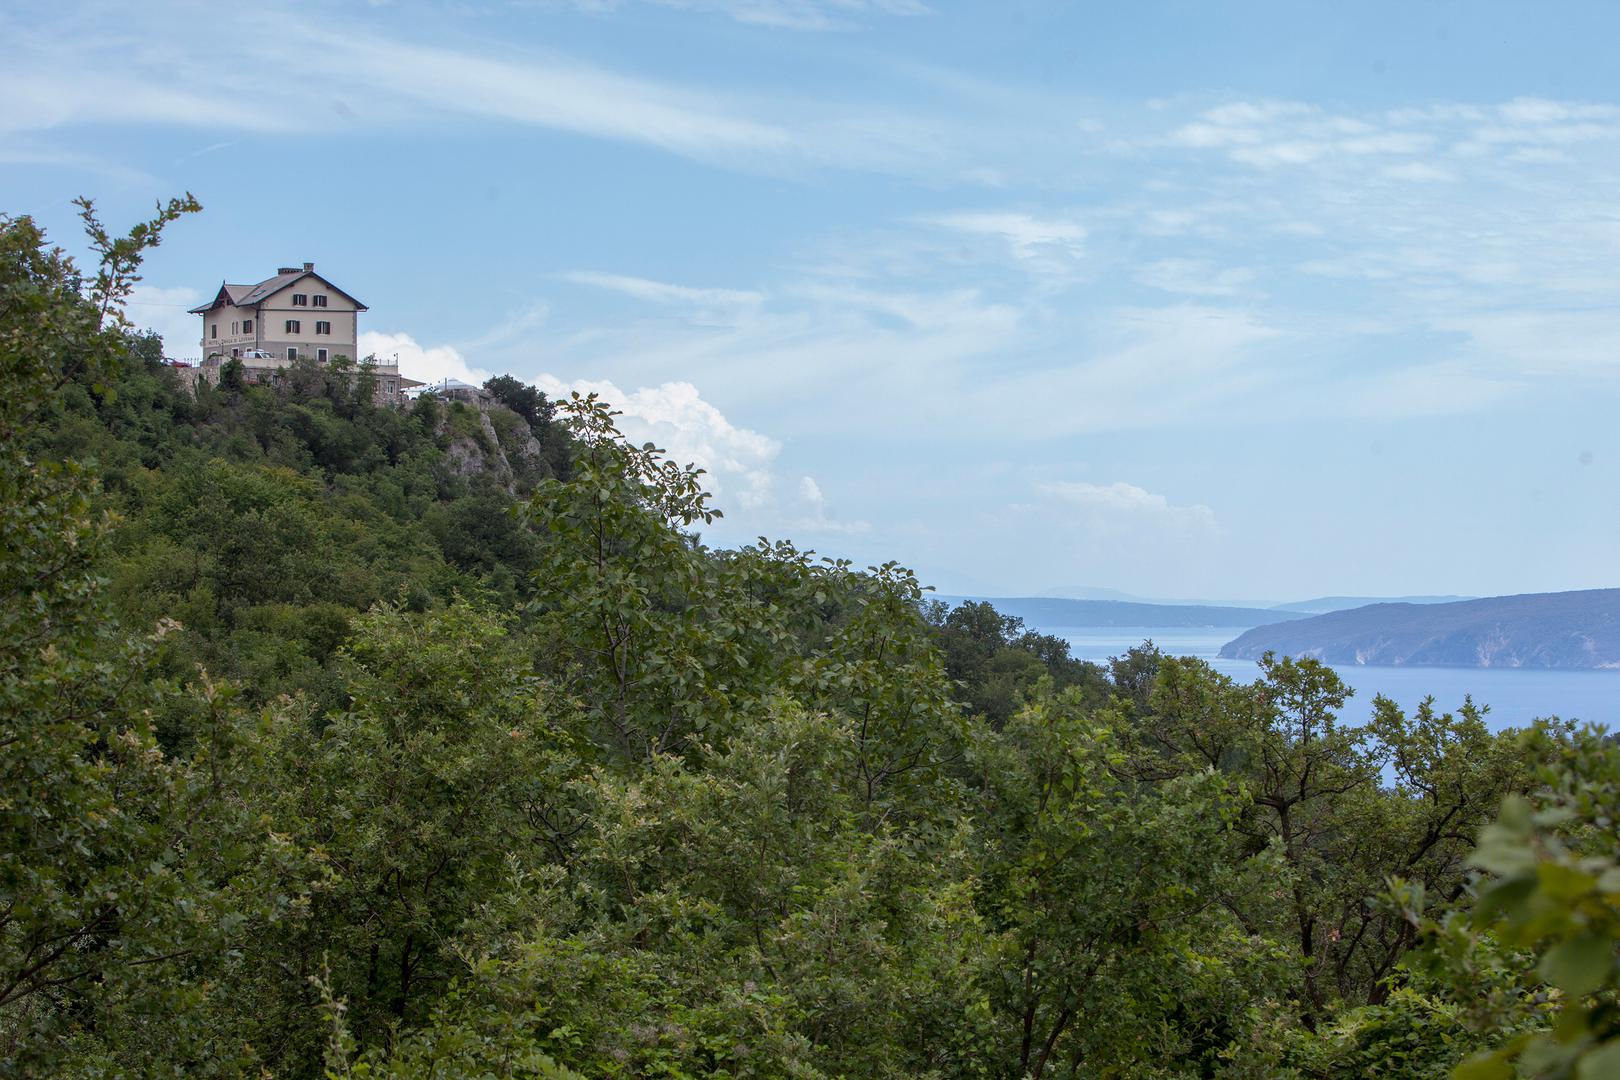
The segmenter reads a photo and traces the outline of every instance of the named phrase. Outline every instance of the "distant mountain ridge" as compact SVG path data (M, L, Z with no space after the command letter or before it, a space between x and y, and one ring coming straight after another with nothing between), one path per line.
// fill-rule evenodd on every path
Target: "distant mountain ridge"
M1252 628L1221 648L1221 658L1258 659L1266 652L1313 657L1333 664L1534 668L1547 669L1620 669L1620 588L1566 592L1526 594L1444 603L1380 603Z
M1044 597L986 597L938 596L939 600L955 604L967 601L988 602L1003 614L1021 618L1030 626L1045 629L1056 627L1226 627L1235 628L1257 626L1301 618L1298 613L1261 608L1209 605L1156 604L1110 600L1081 600Z
M1384 597L1330 596L1301 601L1270 605L1273 610L1317 614L1358 608L1378 604L1393 604L1397 603L1427 605L1460 602L1479 598L1460 595L1418 595L1414 596Z
M1479 598L1466 595L1348 596L1336 595L1286 602L1248 598L1221 600L1164 597L1136 594L1113 588L1088 586L1061 586L1041 590L1036 597L1057 599L1114 601L1164 606L1189 606L1269 610L1298 613L1302 615L1319 614L1383 603L1429 604L1459 602Z
M1231 601L1221 601L1206 599L1172 598L1142 595L1111 588L1086 586L1061 586L1042 590L1037 598L1044 598L1091 601L1111 601L1147 604L1159 606L1193 606L1227 608L1243 608L1266 609L1275 605L1267 603L1254 603L1247 600Z

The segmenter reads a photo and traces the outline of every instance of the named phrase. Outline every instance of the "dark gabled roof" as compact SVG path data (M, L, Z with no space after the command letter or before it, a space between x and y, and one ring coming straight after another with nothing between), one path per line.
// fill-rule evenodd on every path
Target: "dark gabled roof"
M239 306L253 306L309 274L313 276L311 271L300 271L293 273L283 273L245 288L249 289L238 303Z
M300 270L296 272L282 273L253 285L222 284L219 292L214 299L207 304L190 309L191 313L202 314L224 304L241 307L255 307L265 300L305 277L315 278L334 292L348 299L361 311L369 310L367 306L313 270Z
M219 291L212 300L205 304L189 309L189 313L204 314L211 310L224 304L235 304L238 299L232 290L243 290L244 286L222 284Z

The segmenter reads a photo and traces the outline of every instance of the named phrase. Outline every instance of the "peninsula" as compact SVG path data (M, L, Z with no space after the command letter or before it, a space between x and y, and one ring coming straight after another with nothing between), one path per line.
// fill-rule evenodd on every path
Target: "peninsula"
M1257 659L1267 652L1317 658L1334 664L1579 669L1620 669L1620 588L1493 597L1449 603L1380 603L1250 629L1221 648L1221 658Z

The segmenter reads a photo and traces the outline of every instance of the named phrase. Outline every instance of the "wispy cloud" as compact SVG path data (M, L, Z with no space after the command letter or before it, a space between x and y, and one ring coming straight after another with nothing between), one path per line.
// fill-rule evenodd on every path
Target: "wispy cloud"
M1036 216L1026 213L1003 211L979 211L944 214L925 219L944 228L965 234L992 237L1004 241L1017 259L1028 260L1052 257L1072 258L1081 256L1087 233L1086 227L1074 219Z
M230 148L239 144L237 140L221 140L210 144L182 156L179 160L186 161Z
M502 42L471 40L462 45L419 40L339 17L290 20L258 7L208 7L211 32L220 40L253 40L257 50L252 64L198 65L163 23L199 9L183 4L156 2L149 6L101 5L95 34L39 11L37 18L0 16L0 28L15 44L16 59L0 71L0 134L112 123L284 135L330 135L366 131L451 129L468 121L544 129L655 147L681 156L753 170L780 171L790 167L911 168L938 151L925 123L896 111L834 106L811 97L759 99L616 71L563 53L519 48ZM739 19L752 9L757 20L827 17L868 7L840 0L826 2L715 3ZM874 4L871 9L906 13L907 4Z
M550 313L550 306L542 301L526 305L511 313L490 329L477 337L456 343L456 347L460 352L477 354L487 350L495 350L520 344L529 339L546 321Z
M1167 497L1122 481L1105 484L1076 481L1046 481L1034 485L1041 494L1075 511L1085 525L1095 530L1112 532L1137 530L1142 528L1181 531L1206 531L1216 527L1215 511L1203 504L1173 505Z
M1198 117L1169 131L1167 142L1191 149L1223 153L1235 162L1264 169L1320 165L1342 166L1359 161L1374 163L1386 179L1423 181L1454 178L1445 164L1496 159L1523 163L1566 160L1562 150L1576 145L1620 142L1620 106L1520 98L1493 105L1450 105L1396 109L1355 114L1337 113L1302 102L1264 100L1231 102L1204 110ZM1388 162L1421 158L1422 168Z
M674 86L623 75L559 55L520 55L509 49L470 50L416 43L354 27L278 19L263 12L213 8L218 36L256 40L261 50L253 64L200 67L160 46L126 54L115 36L81 40L22 31L33 45L0 74L0 99L7 101L0 130L50 129L70 124L119 122L278 133L345 130L359 124L384 128L461 115L649 144L692 156L787 153L794 140L782 127L748 117L724 101Z
M121 163L99 154L81 152L47 144L36 143L18 136L9 136L9 141L0 147L0 166L13 166L66 169L134 184L152 182L153 176L144 170ZM6 104L4 93L0 89L0 132L4 132L3 108Z
M638 299L660 304L672 304L707 307L753 307L763 302L763 295L755 291L716 288L701 288L668 283L628 275L583 271L572 271L562 274L563 279L576 283L611 290Z
M918 0L641 0L645 4L687 11L717 14L744 23L779 29L821 31L853 28L862 18L876 16L912 16L926 14L930 9ZM631 5L630 0L574 0L574 6L583 10L600 12L617 10Z

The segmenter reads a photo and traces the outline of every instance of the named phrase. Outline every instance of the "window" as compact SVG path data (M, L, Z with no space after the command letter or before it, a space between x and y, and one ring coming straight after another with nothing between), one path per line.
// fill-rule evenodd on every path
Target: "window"
M285 321L285 332L290 333L301 333L301 325L300 320L290 320Z
M293 306L308 306L308 296L304 294L293 294L292 299Z
M253 320L249 319L242 322L242 333L251 333L253 329Z
M218 335L218 324L210 324L210 339L217 339Z
M329 335L331 332L331 323L328 321L317 321L315 324L315 334Z
M323 363L327 361L328 357L328 350L325 348L319 348L317 351L317 359Z
M231 325L231 332L232 336L238 335L239 329L239 324L233 321Z
M320 307L328 307L328 297L324 295L313 295L313 306Z
M240 358L240 348L233 347L231 350L231 354L233 358Z
M296 347L288 347L286 351L287 359L294 362L297 358L297 351Z

